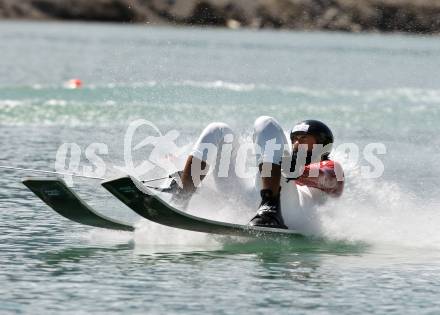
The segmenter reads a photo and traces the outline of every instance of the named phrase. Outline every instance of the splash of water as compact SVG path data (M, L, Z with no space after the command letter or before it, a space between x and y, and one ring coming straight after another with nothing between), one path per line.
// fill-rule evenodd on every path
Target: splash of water
M429 248L440 249L440 231L438 227L440 223L440 206L438 200L432 199L428 200L420 198L416 194L405 191L395 183L381 179L363 179L355 169L347 174L346 187L344 194L339 200L333 200L318 209L318 216L322 235L332 240L362 241L377 245L388 245L406 247Z

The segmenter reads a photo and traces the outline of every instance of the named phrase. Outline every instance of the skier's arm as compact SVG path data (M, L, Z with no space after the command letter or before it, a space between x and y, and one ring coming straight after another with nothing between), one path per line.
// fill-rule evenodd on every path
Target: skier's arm
M338 197L342 194L344 185L344 176L342 168L338 163L330 160L318 162L305 166L304 174L294 181L299 185L303 185L311 187L317 188L325 192L329 195L334 197Z

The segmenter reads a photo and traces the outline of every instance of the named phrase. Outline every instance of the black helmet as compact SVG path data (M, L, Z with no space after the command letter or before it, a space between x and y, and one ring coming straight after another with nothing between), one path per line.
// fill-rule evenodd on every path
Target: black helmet
M295 135L306 134L315 136L318 144L322 144L326 149L327 154L323 154L323 159L327 159L330 152L332 148L332 145L334 140L333 135L329 127L322 122L317 120L305 120L300 122L293 127L290 133L291 140Z

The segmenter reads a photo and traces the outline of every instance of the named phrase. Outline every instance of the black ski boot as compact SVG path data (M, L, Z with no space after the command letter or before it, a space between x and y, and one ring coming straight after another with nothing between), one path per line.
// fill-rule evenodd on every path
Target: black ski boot
M281 212L280 199L280 194L274 197L272 191L268 189L265 189L260 192L262 200L256 215L249 223L249 225L253 226L268 227L272 228L289 229L284 223Z

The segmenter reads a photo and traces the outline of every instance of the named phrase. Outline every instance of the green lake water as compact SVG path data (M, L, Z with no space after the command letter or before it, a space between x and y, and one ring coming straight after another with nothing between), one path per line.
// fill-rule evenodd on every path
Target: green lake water
M113 313L144 314L438 314L440 310L440 200L439 196L440 46L439 38L396 35L282 32L186 28L167 28L108 24L1 22L0 30L0 165L53 171L58 148L64 143L77 143L83 153L80 167L88 165L84 156L86 147L92 143L105 143L109 150L103 157L107 167L105 177L119 174L113 166L123 164L124 134L133 119L151 120L163 133L173 129L179 131L178 145L190 145L209 121L224 121L231 125L244 141L250 138L253 121L260 115L274 115L286 129L301 119L314 118L327 122L335 132L336 144L355 143L362 151L368 143L384 143L388 152L380 157L384 165L384 174L375 180L360 177L361 168L369 165L363 158L343 163L346 174L344 197L321 206L311 218L320 224L310 239L286 241L247 241L176 230L143 221L104 190L96 180L74 179L73 189L96 209L112 217L137 224L135 233L115 232L85 227L60 217L21 184L21 179L34 173L0 169L0 314L109 314ZM238 211L241 202L220 195L215 199L199 196L194 205L197 215L245 224L249 217ZM83 80L82 89L69 89L64 84L73 77ZM147 149L134 155L137 163L146 159ZM164 171L154 170L145 177L164 175Z

